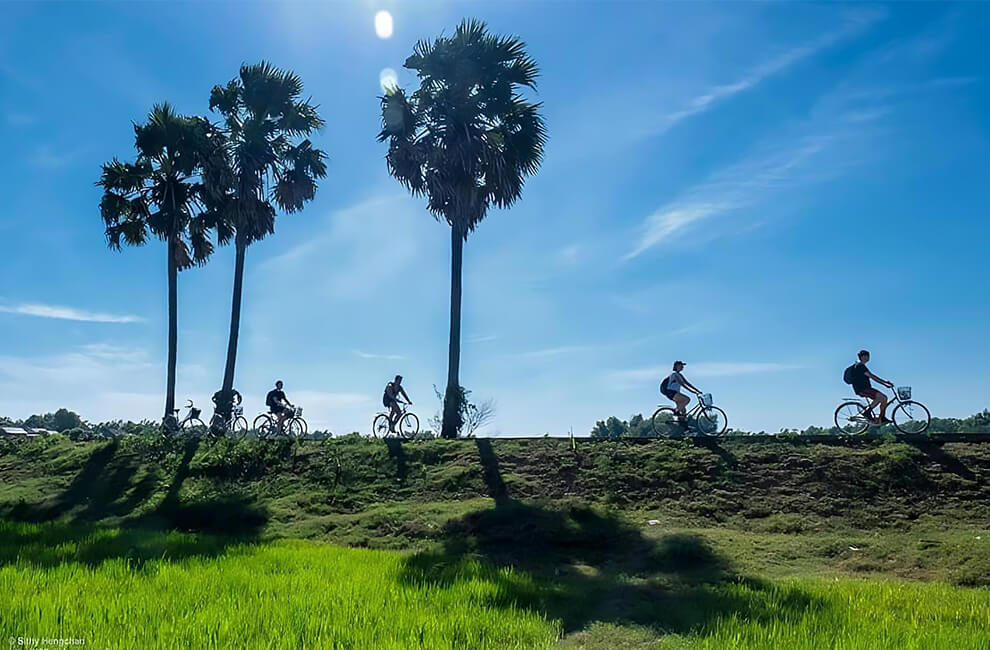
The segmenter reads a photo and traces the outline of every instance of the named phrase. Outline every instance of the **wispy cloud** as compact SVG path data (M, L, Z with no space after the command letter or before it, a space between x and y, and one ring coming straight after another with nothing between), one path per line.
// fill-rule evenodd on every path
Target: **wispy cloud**
M486 335L484 336L476 336L468 338L467 341L469 343L478 343L494 341L498 338L496 335Z
M361 358L366 359L389 360L403 360L408 358L402 355L388 354L369 353L358 350L353 350L354 354Z
M5 119L9 126L20 127L29 126L38 122L38 118L36 116L25 113L11 112L6 114Z
M88 322L111 323L129 323L144 322L144 318L134 315L123 315L95 312L69 307L31 303L12 306L0 306L0 312L53 319Z
M684 372L689 379L693 377L709 378L718 377L729 377L789 371L804 368L802 364L773 362L699 362L688 364ZM618 387L625 387L650 382L658 381L671 372L670 366L664 365L625 370L616 370L607 374L607 380Z
M842 27L809 42L789 49L757 66L738 79L730 83L715 85L689 100L685 107L663 115L653 134L662 133L685 119L707 111L719 103L755 87L767 79L782 72L832 46L859 33L885 17L884 13L875 11L853 13Z
M315 236L262 263L263 275L284 277L287 283L298 277L310 282L316 277L322 278L326 289L337 297L359 299L373 298L382 287L396 281L403 270L413 263L418 252L419 236L426 218L413 199L406 195L391 193L375 196L330 214Z
M578 244L571 244L557 251L555 258L559 266L570 268L575 268L581 260L582 246Z
M78 156L78 152L74 151L57 151L51 147L47 146L40 146L34 150L28 160L32 166L42 169L49 170L61 169L71 164Z
M524 358L542 358L553 357L589 351L595 349L595 346L585 345L574 345L570 346L562 346L540 349L519 353L517 356Z
M762 199L771 191L796 184L793 172L808 160L826 148L833 139L833 135L806 136L794 146L783 147L750 157L713 175L709 180L691 188L679 198L663 206L645 219L638 244L622 258L627 261L676 236L697 223L743 207L752 205Z

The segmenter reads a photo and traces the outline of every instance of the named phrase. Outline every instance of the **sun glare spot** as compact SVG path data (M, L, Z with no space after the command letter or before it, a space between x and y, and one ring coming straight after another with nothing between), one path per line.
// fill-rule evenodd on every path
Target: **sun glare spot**
M388 89L397 87L398 83L397 75L396 71L391 68L383 68L380 73L379 79L382 91L386 93Z
M388 11L382 10L375 13L374 23L376 35L382 39L387 39L391 37L393 33L393 17Z

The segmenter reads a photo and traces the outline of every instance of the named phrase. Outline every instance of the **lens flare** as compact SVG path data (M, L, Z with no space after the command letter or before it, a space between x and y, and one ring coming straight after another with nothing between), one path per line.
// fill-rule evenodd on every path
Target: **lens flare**
M391 37L393 33L393 17L388 11L383 10L376 12L374 19L374 23L376 35L381 39L387 39Z
M381 70L379 77L380 85L383 92L387 92L391 88L396 88L398 85L397 73L394 69L388 67Z

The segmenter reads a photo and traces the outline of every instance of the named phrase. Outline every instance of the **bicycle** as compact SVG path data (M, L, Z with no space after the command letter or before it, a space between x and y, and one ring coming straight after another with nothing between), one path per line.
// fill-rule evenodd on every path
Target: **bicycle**
M391 413L378 413L373 420L372 434L376 438L386 438L392 436L400 437L404 439L410 439L419 433L419 417L404 408L412 403L397 400L403 407L394 423L391 418Z
M292 414L286 417L279 426L277 417L270 413L264 413L255 418L253 426L257 433L259 439L266 439L273 437L282 436L299 439L308 433L308 425L302 417L303 409L297 406L292 408Z
M894 397L888 404L888 409L892 423L899 433L910 435L921 435L930 427L931 416L926 406L912 399L912 390L910 386L900 386L895 389ZM870 401L863 398L845 400L835 409L834 418L836 428L845 434L858 435L863 434L872 426L878 426L871 409L867 409Z
M177 415L181 409L173 409L172 414L165 416L162 423L162 432L163 436L167 437L175 435L181 432L185 435L200 435L206 432L206 425L199 417L202 411L195 407L192 400L187 400L186 408L190 410L182 421L177 420Z
M210 434L217 438L229 432L234 439L242 439L246 436L248 428L247 420L243 416L244 408L238 404L231 407L231 414L229 418L225 418L219 413L215 413L211 419L210 428Z
M678 435L687 429L693 429L698 433L704 435L722 435L727 430L727 416L721 408L714 406L711 394L706 393L701 395L693 408L687 412L685 417L680 416L672 407L659 407L652 417L652 424L654 432L659 436L669 436Z

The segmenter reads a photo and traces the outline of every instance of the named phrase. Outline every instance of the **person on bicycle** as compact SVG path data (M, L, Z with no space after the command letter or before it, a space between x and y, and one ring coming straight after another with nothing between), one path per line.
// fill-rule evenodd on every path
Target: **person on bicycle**
M278 427L281 428L285 419L291 416L293 412L294 405L289 402L283 390L283 382L279 379L275 384L275 389L269 391L266 397L266 404L269 408L271 413L278 419Z
M858 361L845 370L844 379L852 385L854 391L858 396L866 398L870 401L865 413L870 414L873 408L880 405L880 419L873 420L873 424L879 425L891 423L885 414L889 401L885 393L872 387L871 379L888 388L893 388L894 384L871 373L866 365L870 360L870 354L866 349L858 351Z
M682 371L686 364L681 361L675 361L673 365L673 372L662 380L660 386L660 393L675 403L675 411L681 418L685 418L687 413L687 407L691 398L682 391L686 389L700 396L702 392L683 377Z
M402 387L401 383L403 379L401 375L396 375L393 381L388 382L384 390L383 399L383 406L389 409L389 431L394 434L394 426L396 422L401 414L401 409L399 405L399 397L401 396L405 399L406 403L411 404L411 400Z
M240 393L235 389L231 389L231 394L232 402L233 406L239 406L242 402L242 397ZM212 400L215 406L215 407L219 407L221 397L223 393L222 389L216 392L212 397Z

